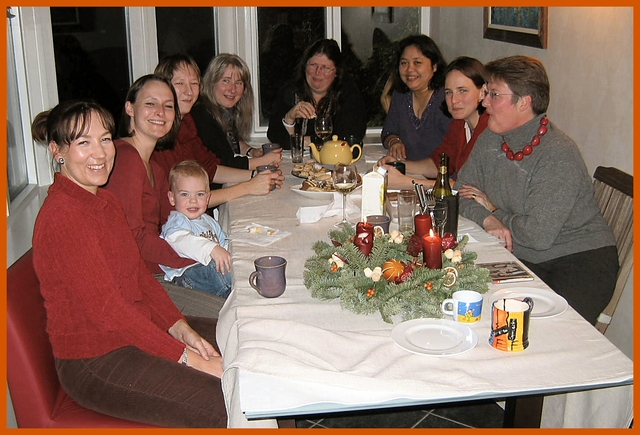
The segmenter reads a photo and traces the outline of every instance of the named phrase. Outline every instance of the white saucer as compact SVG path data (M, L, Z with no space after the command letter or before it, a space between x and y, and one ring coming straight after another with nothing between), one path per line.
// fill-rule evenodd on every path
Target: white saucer
M400 347L410 352L423 355L436 356L445 356L461 354L474 348L479 340L476 333L466 325L446 319L437 319L423 318L402 322L391 331L391 339Z
M551 290L528 287L512 287L510 288L504 288L497 291L489 296L488 301L491 307L495 300L505 298L512 298L521 299L527 296L533 298L533 309L531 313L531 318L547 318L556 316L565 312L568 307L567 301L561 296Z

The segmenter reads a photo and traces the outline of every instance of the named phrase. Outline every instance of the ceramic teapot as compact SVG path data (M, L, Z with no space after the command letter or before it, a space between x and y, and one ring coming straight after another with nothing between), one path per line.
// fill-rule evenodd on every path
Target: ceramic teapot
M339 163L346 164L352 164L358 161L362 155L362 147L358 143L350 147L347 141L339 140L337 135L333 135L331 140L325 142L319 151L314 143L310 144L311 151L315 160L320 164L329 165L334 165ZM354 159L353 154L353 149L358 149L358 157Z

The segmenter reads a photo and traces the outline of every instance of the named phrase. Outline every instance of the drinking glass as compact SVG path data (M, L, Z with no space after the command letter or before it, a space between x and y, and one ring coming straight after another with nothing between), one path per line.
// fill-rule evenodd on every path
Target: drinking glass
M326 113L322 115L318 115L315 121L315 131L316 135L322 140L321 146L331 135L333 130L332 118Z
M434 227L437 231L441 238L443 235L446 222L447 221L448 207L446 202L442 200L437 200L435 205L431 213L432 222Z
M341 222L335 224L336 227L343 228L349 223L346 218L346 195L354 190L357 186L357 179L358 175L356 166L353 164L350 165L336 164L332 173L332 179L335 190L342 194L343 201L343 217Z

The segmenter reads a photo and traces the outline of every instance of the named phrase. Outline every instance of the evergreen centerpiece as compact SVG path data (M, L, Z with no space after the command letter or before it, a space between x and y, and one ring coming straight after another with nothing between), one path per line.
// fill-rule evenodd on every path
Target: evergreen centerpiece
M411 233L404 234L394 231L390 234L376 234L370 253L366 255L354 242L356 230L348 224L344 229L330 231L329 236L332 242L318 241L312 246L316 254L305 261L304 283L315 299L330 300L339 298L342 307L358 314L371 314L378 310L385 322L392 323L392 316L401 315L403 320L427 317L442 318L441 303L456 291L463 289L486 293L490 282L488 269L475 267L476 253L464 250L469 236L464 236L455 249L447 249L443 254L443 269L430 269L422 266L422 261L411 247Z

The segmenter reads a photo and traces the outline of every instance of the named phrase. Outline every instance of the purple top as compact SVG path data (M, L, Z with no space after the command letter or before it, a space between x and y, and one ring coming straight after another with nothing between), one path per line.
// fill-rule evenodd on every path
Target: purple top
M449 125L452 119L445 115L441 108L444 101L444 90L440 89L434 92L427 107L419 120L415 115L413 108L413 91L402 93L394 91L389 112L385 120L381 136L383 143L386 137L391 134L397 134L406 146L407 160L418 160L430 157L435 149L441 144L445 135L449 129Z

